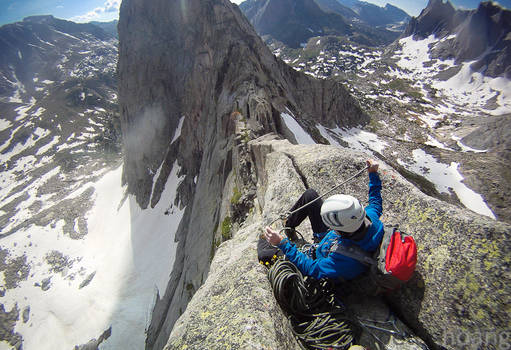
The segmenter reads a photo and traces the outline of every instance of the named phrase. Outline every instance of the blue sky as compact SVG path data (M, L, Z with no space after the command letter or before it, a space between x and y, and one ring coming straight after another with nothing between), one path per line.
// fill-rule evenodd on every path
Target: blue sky
M121 0L0 0L0 25L22 20L22 18L33 15L51 14L58 18L66 19L78 22L86 22L95 20L100 21L109 21L118 18L118 10ZM365 0L380 6L384 6L387 3L400 7L412 16L418 16L420 12L427 4L428 0ZM477 7L479 0L451 0L454 5L460 8L468 9ZM499 3L506 8L511 8L511 0L499 0ZM244 0L232 0L236 3L240 3Z
M121 0L0 0L0 25L19 21L28 16L35 15L46 15L50 14L58 18L71 20L76 22L103 21L110 21L114 19L118 19L118 10Z

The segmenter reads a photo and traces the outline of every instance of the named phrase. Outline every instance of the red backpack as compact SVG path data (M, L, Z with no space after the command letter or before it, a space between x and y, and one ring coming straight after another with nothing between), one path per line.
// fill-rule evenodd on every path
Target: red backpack
M401 232L396 228L391 229L385 229L380 247L372 256L359 247L355 245L347 247L339 247L335 252L357 260L370 267L370 274L371 279L376 285L377 289L374 294L397 289L411 278L414 272L417 261L417 247L413 237L407 234Z

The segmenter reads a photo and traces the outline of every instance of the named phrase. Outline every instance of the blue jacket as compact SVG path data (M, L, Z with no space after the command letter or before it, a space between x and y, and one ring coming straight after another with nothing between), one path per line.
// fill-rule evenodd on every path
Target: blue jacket
M369 173L369 204L365 207L366 214L372 222L372 223L363 239L359 241L354 241L349 239L343 238L333 230L328 231L316 248L316 259L311 258L305 254L297 250L296 246L290 243L286 237L278 246L284 253L289 261L295 264L303 274L319 279L326 277L331 278L336 278L340 277L346 280L355 278L366 270L366 266L354 259L345 256L335 252L335 248L334 244L347 246L352 245L357 245L367 252L373 252L380 246L384 231L383 225L379 218L382 213L381 182L378 173Z

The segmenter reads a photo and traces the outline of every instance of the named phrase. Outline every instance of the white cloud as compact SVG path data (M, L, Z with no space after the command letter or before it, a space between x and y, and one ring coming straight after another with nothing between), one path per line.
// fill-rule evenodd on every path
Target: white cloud
M107 0L105 4L105 12L113 12L118 11L120 6L121 0Z
M95 9L83 15L76 16L71 18L70 20L76 22L88 22L97 20L101 21L102 20L111 20L118 17L119 8L120 6L121 0L106 0L103 6L95 8Z

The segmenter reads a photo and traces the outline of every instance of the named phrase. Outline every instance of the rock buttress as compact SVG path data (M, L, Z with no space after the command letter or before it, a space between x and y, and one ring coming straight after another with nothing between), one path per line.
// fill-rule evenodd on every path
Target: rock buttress
M280 132L280 113L290 108L298 119L321 122L325 125L353 125L367 122L367 117L353 99L340 84L329 81L319 81L295 71L273 56L235 5L226 0L151 1L125 0L121 5L119 25L119 98L124 149L124 178L128 186L128 192L134 194L139 205L143 208L157 203L173 164L180 167L180 176L184 176L174 204L187 208L175 236L178 243L175 264L166 290L159 292L148 332L147 349L161 349L165 343L175 321L184 310L191 297L207 277L214 234L220 222L220 203L225 183L231 170L235 128L232 114L240 113L246 119L254 137L271 131Z

